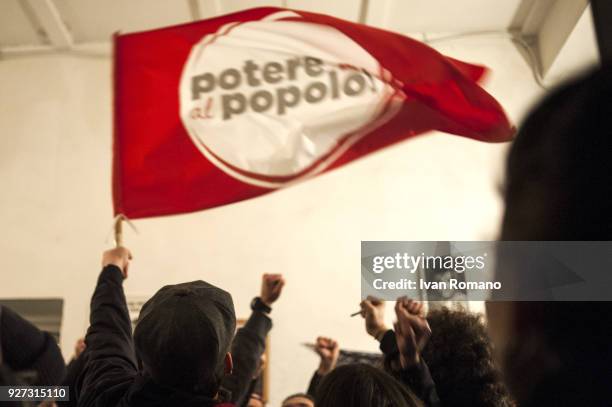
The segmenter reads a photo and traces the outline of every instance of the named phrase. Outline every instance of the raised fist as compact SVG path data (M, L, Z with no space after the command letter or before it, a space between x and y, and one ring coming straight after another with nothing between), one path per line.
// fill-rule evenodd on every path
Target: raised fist
M110 265L114 265L120 268L124 278L127 278L128 274L128 269L131 258L132 260L132 255L130 251L126 248L121 246L106 251L103 253L102 260L102 266L105 267Z
M270 307L280 296L285 282L281 274L264 274L262 277L261 296L260 294L261 299L266 305Z
M417 311L421 311L418 305L413 305L414 301L409 300L409 302L401 298L396 303L395 308L397 319L394 327L395 331L397 345L400 352L400 362L403 369L420 363L420 354L425 346L431 335L431 330L426 319L420 315L412 313L411 310Z
M385 324L384 320L385 302L369 295L366 300L364 300L360 303L361 311L361 315L365 320L365 326L368 334L379 340L388 329Z
M339 357L340 351L338 342L333 339L325 337L318 337L316 341L315 348L316 353L320 356L320 365L318 371L319 375L325 375L332 371L336 366Z

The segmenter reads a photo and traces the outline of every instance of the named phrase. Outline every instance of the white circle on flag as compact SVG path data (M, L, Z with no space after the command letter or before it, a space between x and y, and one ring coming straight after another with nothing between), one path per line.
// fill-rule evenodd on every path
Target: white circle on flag
M179 94L181 120L192 140L207 159L227 174L246 183L271 188L276 188L323 171L362 136L384 122L398 110L398 103L389 103L399 95L390 84L390 76L371 55L352 39L330 26L292 20L276 20L273 15L261 20L225 25L215 33L207 35L192 48L181 75ZM299 16L291 12L281 12L277 17Z

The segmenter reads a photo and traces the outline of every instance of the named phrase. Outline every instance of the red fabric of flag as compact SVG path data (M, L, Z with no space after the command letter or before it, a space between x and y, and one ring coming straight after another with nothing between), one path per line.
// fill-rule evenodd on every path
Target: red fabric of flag
M437 130L488 142L511 140L513 129L499 103L477 84L486 69L450 58L419 42L398 34L319 14L275 8L258 8L193 23L115 37L113 197L115 212L131 219L189 212L218 206L254 197L305 180L389 145L427 131Z

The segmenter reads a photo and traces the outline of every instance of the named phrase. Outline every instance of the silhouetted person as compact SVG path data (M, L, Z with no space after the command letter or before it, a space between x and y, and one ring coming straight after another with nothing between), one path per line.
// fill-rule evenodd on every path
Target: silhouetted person
M508 157L505 190L505 211L500 240L550 240L555 241L596 240L611 241L612 234L612 71L607 68L595 71L552 92L527 118L513 144ZM612 382L612 352L610 348L610 335L612 331L612 303L576 302L489 302L487 306L491 331L509 385L520 406L597 406L610 405L609 387ZM510 280L516 277L506 270L496 277L501 280ZM602 269L602 273L612 272Z
M65 374L65 364L60 349L52 335L39 329L31 323L6 306L0 306L0 373L1 385L8 385L17 383L33 385L59 385Z
M131 325L122 283L127 276L131 256L128 250L120 247L103 253L103 267L91 302L90 325L85 338L86 346L87 364L77 380L78 406L160 406L202 407L220 405L219 390L222 378L232 371L232 358L229 352L236 325L233 303L230 294L205 282L201 281L165 286L143 305L132 339ZM140 370L137 361L142 365Z

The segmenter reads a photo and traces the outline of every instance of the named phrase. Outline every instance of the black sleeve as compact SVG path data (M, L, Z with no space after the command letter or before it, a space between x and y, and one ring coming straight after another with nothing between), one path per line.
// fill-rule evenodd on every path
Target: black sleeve
M380 341L380 349L385 356L385 357L392 356L396 356L399 352L396 340L394 331L390 329L390 330L386 331Z
M76 394L79 399L79 406L86 406L103 403L109 405L114 405L122 395L120 391L121 384L128 382L136 375L137 371L130 319L122 284L123 278L121 271L117 266L107 266L102 271L99 277L96 288L91 300L90 323L85 339L87 356L87 363L77 379L76 386ZM103 398L97 399L105 390L110 390Z
M240 405L247 395L248 390L259 365L261 355L265 350L265 345L266 337L272 326L272 321L267 315L260 311L253 311L251 315L244 326L238 330L232 342L231 351L234 367L231 375L225 377L222 382L222 386L226 391L231 392L230 401L236 405Z
M317 372L319 371L315 371L310 381L309 386L307 390L307 394L315 398L317 389L323 377Z
M67 386L69 393L69 401L58 401L55 403L59 406L69 407L72 406L77 406L77 399L75 391L76 381L78 377L85 368L88 355L87 349L85 349L79 357L71 359L71 360L66 367L66 374L61 384L63 386Z
M401 369L399 366L399 351L393 330L388 330L381 339L380 344L380 349L383 353L385 357L385 368L398 379L412 390L414 394L422 400L428 407L436 407L440 405L439 397L438 397L435 385L425 360L421 357L421 361L419 365L413 366L407 369Z
M425 360L421 357L419 364L400 371L400 380L411 389L415 394L418 397L429 407L440 407L440 401L436 391L436 387Z
M258 378L251 381L246 391L245 392L240 404L235 404L235 406L244 407L248 407L249 400L255 390L259 379L260 381L261 377L260 375Z
M65 374L65 363L55 339L47 332L42 331L7 307L0 307L0 335L2 362L9 366L13 371L32 370L37 373L37 385L56 385L60 384Z

